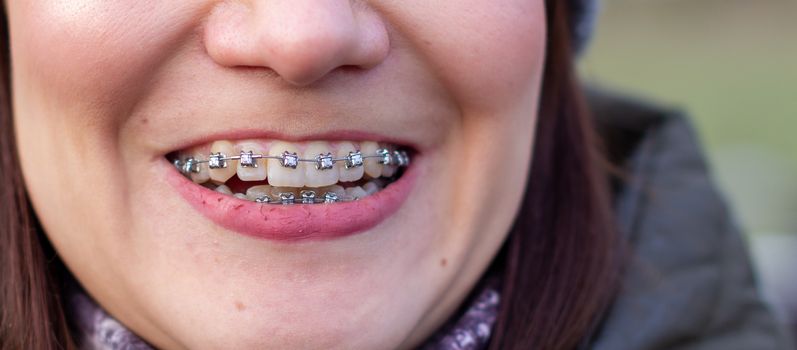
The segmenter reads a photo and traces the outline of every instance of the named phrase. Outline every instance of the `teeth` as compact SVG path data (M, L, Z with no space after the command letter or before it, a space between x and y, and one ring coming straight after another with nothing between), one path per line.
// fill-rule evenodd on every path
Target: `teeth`
M341 198L344 194L345 196L345 191L343 187L339 185L331 185L333 186L328 186L321 188L319 188L318 193L324 193L331 192L337 194Z
M318 196L315 190L304 190L300 192L300 198L302 203L305 204L315 204L316 197Z
M393 156L393 152L389 151L385 156L385 160L390 160L389 164L384 164L382 168L381 177L390 177L394 175L398 167L395 164L395 160ZM383 144L381 148L387 150L390 148Z
M280 198L280 195L283 194L290 193L294 195L294 196L298 196L298 189L293 187L272 187L271 197L276 198Z
M272 187L272 193L271 197L275 200L280 201L284 204L290 204L301 200L298 193L298 188L288 187Z
M210 178L213 182L221 184L229 180L232 176L236 174L236 168L235 163L226 162L226 167L224 168L209 169L209 174ZM211 146L211 153L215 154L220 153L227 157L235 155L234 147L232 143L228 141L216 141Z
M172 162L182 173L196 183L215 191L240 199L265 204L307 204L345 202L363 198L378 192L393 180L384 177L393 177L398 169L409 165L410 160L405 150L394 150L393 146L375 142L339 142L334 148L329 142L319 141L297 144L280 141L273 141L266 152L266 143L255 140L246 140L235 143L221 140L211 143L209 153L207 147L195 148L184 153L178 153L178 158ZM237 174L240 180L257 186L246 186L246 193L235 193L224 183ZM267 180L266 185L250 182Z
M369 182L362 186L362 189L369 195L373 194L379 191L380 189L378 185L373 181L369 181Z
M386 177L390 177L394 175L397 169L397 165L383 165L382 168L381 176Z
M310 204L343 202L352 201L365 198L381 190L382 187L378 180L372 180L361 186L353 186L344 189L341 185L336 185L314 188L276 187L268 185L263 185L253 186L246 190L246 194L240 193L233 193L229 187L225 185L211 186L217 192L232 196L238 199L250 201L265 204Z
M229 187L225 185L220 185L214 190L217 192L229 195L233 195L233 193Z
M395 163L398 167L407 166L409 163L409 159L406 153L406 152L397 150L393 152L393 155Z
M334 158L334 155L330 154L330 145L326 142L310 142L307 146L303 155L301 158L306 159L317 159L320 155L322 160L318 164L312 163L305 163L305 173L304 186L311 187L321 187L336 184L339 179L339 174L340 162L331 163L330 158Z
M207 167L201 165L195 168L199 172L190 172L190 176L193 182L200 184L206 182L210 179L210 175ZM196 152L191 156L195 159L204 159L205 155L199 153L200 152Z
M381 176L382 170L382 166L379 162L379 158L367 158L364 162L364 173L372 178L377 178ZM361 150L363 154L370 155L375 155L380 146L375 142L363 142L361 145Z
M346 188L345 190L345 194L353 199L356 198L360 198L358 199L364 198L368 196L368 194L362 187L358 186L353 186L355 187Z
M339 169L340 173L339 181L344 182L349 182L356 181L363 177L364 171L364 167L361 165L350 167L342 166L341 165ZM341 142L338 146L338 150L336 154L336 158L345 158L351 155L356 155L357 149L351 142Z
M272 196L273 187L269 185L260 185L258 186L254 186L247 189L246 193L246 197L251 200L255 200L263 196Z
M272 186L295 187L300 187L304 186L305 178L305 172L306 162L298 162L295 168L283 166L281 159L268 159L268 176L269 182ZM276 141L269 148L269 156L283 157L283 153L287 151L290 156L294 153L299 154L298 148L294 145L286 142Z
M295 203L296 199L296 196L292 193L281 193L278 198L282 203L283 204L291 204Z
M272 196L265 195L252 200L258 203L269 203L274 199L270 197Z
M262 159L251 159L249 154L262 154L266 152L259 143L248 141L243 141L235 148L240 150L239 154L241 158L237 163L237 176L243 181L261 181L267 179L267 163Z
M325 192L323 196L324 202L327 203L334 203L339 201L340 200L340 196L333 192Z

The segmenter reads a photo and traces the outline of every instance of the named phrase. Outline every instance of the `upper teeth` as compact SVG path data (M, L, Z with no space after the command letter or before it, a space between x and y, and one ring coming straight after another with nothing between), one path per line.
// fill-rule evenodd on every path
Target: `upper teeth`
M405 150L390 150L385 147L379 147L376 142L362 142L358 148L351 142L342 142L337 145L337 152L331 151L329 142L309 142L302 153L298 146L287 142L275 141L265 150L261 143L253 141L242 141L235 145L228 141L215 141L210 148L210 154L203 158L197 151L190 157L175 161L175 164L182 173L189 176L196 182L203 182L209 179L218 184L224 183L235 174L243 181L261 181L267 178L271 186L296 187L322 187L332 185L340 181L346 182L359 180L365 174L374 178L381 176L391 176L397 167L409 166L409 156Z
M319 154L316 159L316 163L315 168L318 170L327 170L332 169L334 165L334 161L332 156L330 152L325 155L323 154Z

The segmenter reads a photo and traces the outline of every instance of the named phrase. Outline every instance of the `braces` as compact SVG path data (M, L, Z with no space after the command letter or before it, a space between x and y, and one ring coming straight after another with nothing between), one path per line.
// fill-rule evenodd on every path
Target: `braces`
M280 204L287 205L296 203L307 204L333 203L340 202L348 202L358 200L360 199L358 197L346 198L340 198L335 192L327 192L322 196L317 196L316 192L312 190L304 190L299 193L301 198L297 201L294 194L289 192L287 193L281 193L277 196L273 197L268 195L261 196L253 200L257 203L266 204Z
M410 158L406 151L400 150L391 151L382 147L371 155L363 155L360 150L350 152L346 157L334 158L331 153L320 154L314 159L299 158L297 153L284 151L281 156L271 156L253 153L253 151L242 151L236 156L229 156L219 152L210 154L207 160L190 157L174 160L173 164L183 174L187 176L193 173L199 173L201 164L207 164L209 169L220 169L229 167L231 161L238 161L241 166L253 168L258 167L256 159L276 159L284 167L296 169L300 162L315 163L315 168L322 171L333 169L336 162L343 162L346 169L364 166L364 159L377 158L378 163L384 165L394 165L398 167L405 167L410 165ZM360 199L358 197L348 198L340 198L335 192L327 192L322 196L317 196L316 192L311 190L302 190L297 203L308 204L346 202ZM293 193L281 193L275 197L266 195L256 198L255 202L263 204L296 204L297 199Z
M281 156L272 156L260 154L255 154L251 151L241 151L238 156L228 156L222 153L211 153L207 160L188 157L183 160L177 159L172 163L184 174L199 173L201 164L208 164L209 169L219 169L228 167L230 161L238 161L242 167L257 168L257 159L275 159L280 161L281 166L296 169L299 162L309 162L314 163L317 170L328 170L334 168L334 163L343 162L346 169L363 166L365 158L378 158L377 163L384 165L394 165L400 167L405 167L409 165L410 159L406 151L396 150L392 152L384 148L378 150L372 155L363 155L360 150L352 151L344 158L333 158L331 153L320 154L314 159L299 158L295 152L284 151Z

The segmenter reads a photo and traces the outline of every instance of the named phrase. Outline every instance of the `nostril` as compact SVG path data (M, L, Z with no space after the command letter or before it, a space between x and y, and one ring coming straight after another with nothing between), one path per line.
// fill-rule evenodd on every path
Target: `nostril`
M380 17L363 6L352 7L349 1L329 1L321 2L296 0L269 3L268 9L258 2L247 5L225 3L212 11L205 25L203 37L207 52L212 59L222 66L251 69L255 67L269 68L288 82L297 85L308 85L322 78L332 71L344 67L356 67L360 69L368 69L377 65L385 59L389 49L388 33Z

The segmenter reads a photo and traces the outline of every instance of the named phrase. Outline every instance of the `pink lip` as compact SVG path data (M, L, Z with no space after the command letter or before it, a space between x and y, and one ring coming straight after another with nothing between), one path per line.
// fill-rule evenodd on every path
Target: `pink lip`
M415 156L412 164L399 179L379 192L357 201L331 204L299 204L287 205L261 204L236 198L216 192L196 184L180 174L168 161L161 162L165 167L167 181L200 213L220 226L238 233L258 238L286 242L333 239L361 233L375 226L397 211L406 200L415 183L419 157Z

